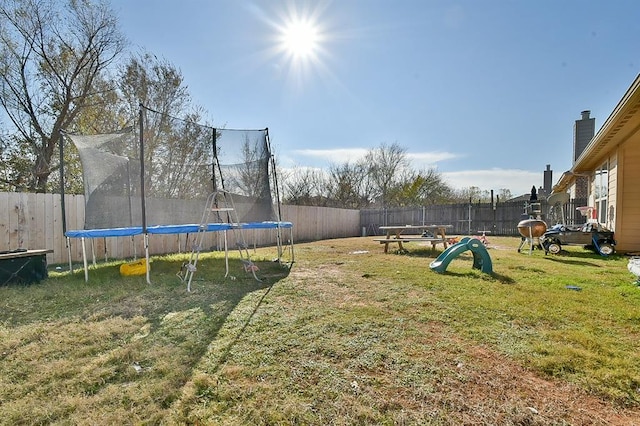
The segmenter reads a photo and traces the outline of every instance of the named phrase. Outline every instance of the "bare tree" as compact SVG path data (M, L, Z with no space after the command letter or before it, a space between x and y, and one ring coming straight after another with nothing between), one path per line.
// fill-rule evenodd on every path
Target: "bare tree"
M290 204L309 205L319 205L335 207L361 209L375 205L389 207L425 205L449 202L455 194L435 168L419 171L412 169L404 148L395 143L391 145L382 144L379 148L369 150L363 159L354 163L347 162L338 164L332 164L326 174L319 171L306 169L290 173L283 179L285 192L284 201Z
M512 198L513 198L513 196L510 189L504 188L502 188L498 190L497 198L501 201L506 201Z
M226 189L234 193L248 197L265 199L271 197L268 178L269 164L269 157L264 141L264 137L261 131L252 131L248 130L243 132L243 139L241 143L241 161L235 164L226 166L226 175L225 179L226 185ZM224 132L224 130L219 130L219 132Z
M368 166L368 176L374 192L372 195L384 206L388 205L393 188L402 181L402 177L410 167L410 163L406 154L406 149L395 143L388 145L383 143L380 147L370 150L365 157L365 161Z
M490 191L486 190L482 190L478 187L474 186L469 186L471 187L461 188L456 190L453 196L453 200L461 203L468 202L490 202Z
M335 207L358 209L365 207L369 204L367 185L366 186L368 172L366 164L362 162L351 163L347 162L337 165L331 165L329 172L328 187L329 197Z
M50 174L55 167L52 163L61 130L70 126L95 88L94 83L99 76L104 73L125 47L125 40L118 29L116 17L105 3L82 0L70 0L63 3L55 0L0 0L0 103L15 131L14 140L9 142L13 155L21 155L29 159L31 165L28 176L20 176L26 180L26 188L33 191L44 191Z
M177 198L186 198L209 193L212 185L202 178L203 174L210 175L213 154L212 149L213 129L205 124L199 125L205 112L202 108L194 105L181 71L171 63L148 52L144 52L130 57L121 70L119 77L119 92L121 96L121 116L136 120L140 102L146 107L144 125L146 185L149 195L160 197ZM123 153L134 157L137 153Z
M296 168L288 171L280 169L279 172L281 184L283 188L283 201L288 204L297 205L326 205L327 201L326 187L327 187L326 178L321 170L305 168Z

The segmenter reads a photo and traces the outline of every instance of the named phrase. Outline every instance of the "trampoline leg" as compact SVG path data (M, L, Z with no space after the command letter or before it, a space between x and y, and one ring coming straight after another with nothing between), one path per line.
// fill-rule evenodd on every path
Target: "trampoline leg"
M276 229L276 240L277 254L277 258L279 263L282 264L283 249L282 244L282 234L281 229L279 223Z
M145 253L146 267L146 280L148 284L151 284L150 277L150 268L149 255L149 251L148 246L149 248L148 239L148 234L145 233L143 237Z
M229 266L228 251L228 247L227 232L225 229L223 232L224 238L224 242L225 262L225 278L228 277L229 273Z
M295 260L294 249L293 229L294 228L291 228L290 231L290 244L291 260L291 264L293 264Z
M68 254L69 270L70 274L73 274L73 266L72 262L71 253L70 240L68 236L66 239L66 241Z
M91 238L91 245L92 257L93 267L96 268L97 266L95 251L95 245L94 238Z
M83 261L85 277L85 282L88 282L88 268L85 243L85 239L83 236L81 239L82 249Z

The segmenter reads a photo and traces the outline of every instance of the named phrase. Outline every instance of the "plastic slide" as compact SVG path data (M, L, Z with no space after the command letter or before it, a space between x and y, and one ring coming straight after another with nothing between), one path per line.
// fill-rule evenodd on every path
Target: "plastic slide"
M474 260L473 265L473 269L480 269L483 273L492 274L492 262L488 252L482 242L476 238L464 237L461 241L449 247L443 252L430 264L430 268L436 272L441 273L445 272L449 264L452 260L468 250L472 252Z

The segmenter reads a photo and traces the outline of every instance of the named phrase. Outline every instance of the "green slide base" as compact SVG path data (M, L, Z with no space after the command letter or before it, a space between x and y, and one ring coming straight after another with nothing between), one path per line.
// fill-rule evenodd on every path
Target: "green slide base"
M476 238L464 237L461 241L449 247L434 260L430 263L430 268L436 272L441 273L445 272L450 262L461 254L467 251L471 251L474 259L473 266L474 269L479 269L483 272L489 274L493 274L492 266L492 262L489 254L486 248L482 242Z

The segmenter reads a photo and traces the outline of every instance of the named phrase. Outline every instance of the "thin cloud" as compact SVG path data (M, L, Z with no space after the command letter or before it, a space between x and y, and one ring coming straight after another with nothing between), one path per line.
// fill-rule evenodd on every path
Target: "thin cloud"
M371 149L359 148L339 148L337 149L329 149L325 150L309 149L295 150L296 154L317 159L320 159L336 163L342 163L346 161L356 161L363 158ZM406 153L407 158L411 161L414 166L419 165L433 165L438 162L460 157L459 155L448 152L420 152L418 153Z
M481 190L492 190L497 191L504 188L510 190L513 196L525 194L530 192L532 186L539 187L543 185L543 172L539 173L515 169L504 169L492 168L494 169L460 171L452 172L441 172L444 179L454 188L459 189L473 187L477 187Z
M295 150L296 154L317 159L324 160L335 163L343 163L347 161L356 161L364 157L369 150L364 148L350 148L348 149L333 149L323 150L311 149Z
M448 152L422 152L418 153L407 153L407 156L411 161L413 165L419 168L421 166L433 166L437 163L443 161L454 159L460 157L460 155Z

